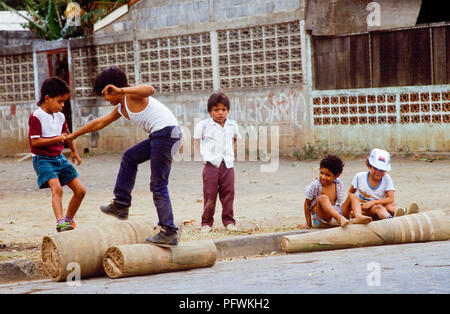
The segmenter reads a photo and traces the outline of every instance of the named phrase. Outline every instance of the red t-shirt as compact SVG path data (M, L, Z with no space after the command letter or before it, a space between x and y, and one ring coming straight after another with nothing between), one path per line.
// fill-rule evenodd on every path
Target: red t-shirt
M68 130L68 128L64 114L60 112L52 114L49 114L39 107L31 115L29 119L29 140L31 152L34 155L55 157L59 155L64 148L64 144L58 143L46 146L38 147L33 146L31 140L34 138L50 138L60 136L62 132Z

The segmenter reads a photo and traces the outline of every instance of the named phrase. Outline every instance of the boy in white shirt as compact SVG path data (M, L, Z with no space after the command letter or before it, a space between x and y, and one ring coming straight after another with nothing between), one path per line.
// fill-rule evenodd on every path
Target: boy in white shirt
M386 172L391 170L390 159L390 154L385 150L374 148L371 152L369 157L366 162L369 171L357 173L352 180L352 184L349 190L349 196L343 206L344 208L351 204L352 208L359 207L362 209L362 213L377 219L385 219L392 218L395 212L395 217L404 214L404 208L397 208L394 196L395 189L392 178ZM413 213L418 211L417 205L412 203L407 213Z
M171 110L151 96L156 92L152 86L128 86L128 81L125 73L119 68L111 67L98 74L94 81L94 91L97 95L101 95L115 107L109 114L91 121L74 133L67 136L67 140L72 140L83 134L100 130L122 117L132 122L149 133L149 138L127 149L123 155L114 190L115 197L111 203L100 207L102 212L122 220L127 220L132 198L131 193L134 187L139 164L150 161L151 176L150 181L150 189L153 194L153 199L157 212L159 220L158 224L161 228L158 234L145 240L145 242L165 247L177 246L178 242L178 228L174 222L173 212L168 187L171 165L173 160L172 153L178 151L182 135L177 121Z
M241 138L236 122L227 118L230 107L229 99L222 91L211 95L208 101L208 111L210 118L200 121L197 125L194 132L195 147L200 153L204 162L203 179L204 210L202 217L202 232L211 232L214 220L215 207L218 193L223 208L222 215L222 222L228 231L237 231L236 223L233 217L234 187L234 171L233 167L234 159L234 143L237 138Z

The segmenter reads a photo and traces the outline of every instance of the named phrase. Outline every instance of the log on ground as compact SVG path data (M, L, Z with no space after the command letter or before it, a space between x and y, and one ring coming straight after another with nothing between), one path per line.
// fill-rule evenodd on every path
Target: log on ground
M112 246L106 252L103 259L103 266L106 274L111 278L117 278L152 274L166 272L185 270L189 269L214 266L216 260L217 254L216 246L212 240L181 242L174 248L166 248L160 247L150 244L132 244Z
M119 223L103 224L100 226L85 228L78 228L74 230L43 237L41 248L42 262L45 273L54 281L62 281L67 278L68 274L76 270L80 270L80 277L83 278L104 275L103 264L103 257L107 249L114 245L137 243L144 243L145 238L156 235L155 224L150 222L138 222L127 221Z
M283 250L288 253L299 252L307 252L360 247L389 244L393 244L434 241L446 240L450 239L450 216L440 209L431 211L397 217L390 219L375 221L366 225L356 224L351 224L343 228L339 227L311 233L286 236L281 239L281 245Z

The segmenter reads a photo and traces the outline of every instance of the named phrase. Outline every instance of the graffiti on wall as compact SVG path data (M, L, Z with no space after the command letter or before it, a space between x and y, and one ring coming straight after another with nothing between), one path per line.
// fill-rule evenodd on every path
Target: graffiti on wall
M251 94L244 96L230 96L230 109L229 118L235 120L242 125L292 125L298 128L303 128L307 119L306 100L303 94L297 90L291 89L285 92L276 92L270 91L264 95L259 95ZM208 97L202 97L198 103L188 104L167 104L171 109L181 124L188 126L193 126L194 120L199 118L203 119L208 117L207 108Z
M108 114L112 111L112 106L105 106L85 107L75 102L73 106L73 113L72 113L75 118L73 122L73 129L77 130L91 121L99 117L104 116ZM88 133L86 136L89 146L89 147L94 148L98 146L98 142L100 138L100 134L97 130L96 132Z
M32 112L36 109L36 105L34 103L32 104L10 105L0 106L0 138L5 139L14 139L18 141L24 140L28 138L28 119Z
M235 97L231 99L231 109L230 114L232 119L234 119L243 124L265 124L269 125L284 124L292 124L299 128L303 127L306 120L306 101L304 95L295 90L292 89L287 92L275 93L271 91L266 95L262 96L251 96L243 98L239 97Z
M252 92L246 95L230 95L230 119L236 120L246 131L249 127L268 126L289 126L288 131L280 135L293 135L297 130L305 127L307 107L304 95L300 91L292 89L286 89L279 91L269 91L265 94ZM31 113L37 107L34 103L29 104L11 105L0 106L0 139L7 140L12 138L20 142L28 141L28 120ZM204 96L182 103L162 97L158 98L169 107L177 118L180 124L192 132L197 121L208 117L207 106L208 96ZM94 119L111 113L112 107L108 105L88 105L84 102L78 102L74 100L72 104L73 130L77 130ZM124 133L128 136L136 137L137 142L142 136L130 122L121 119L111 126L115 132ZM94 132L85 136L90 147L98 147L102 132ZM104 136L111 136L110 131Z

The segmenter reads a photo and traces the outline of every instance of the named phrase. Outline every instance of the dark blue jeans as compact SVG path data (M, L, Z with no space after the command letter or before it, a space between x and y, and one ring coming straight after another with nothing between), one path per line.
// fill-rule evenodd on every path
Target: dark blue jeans
M134 187L137 173L138 165L149 160L151 169L150 189L153 194L153 199L157 212L159 220L158 224L167 230L177 232L178 230L174 223L173 213L168 188L168 181L170 173L172 161L172 156L177 153L180 147L182 134L179 127L169 126L150 134L149 138L135 145L127 150L123 155L122 160L114 189L115 201L121 204L130 205L132 200L131 193Z

